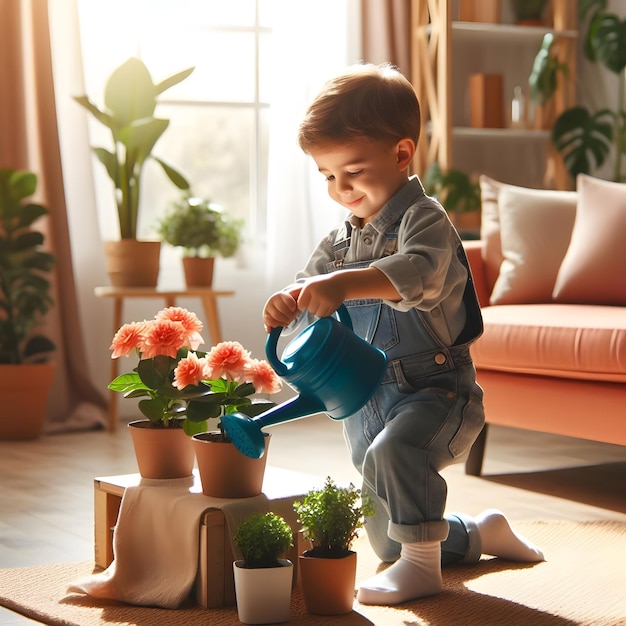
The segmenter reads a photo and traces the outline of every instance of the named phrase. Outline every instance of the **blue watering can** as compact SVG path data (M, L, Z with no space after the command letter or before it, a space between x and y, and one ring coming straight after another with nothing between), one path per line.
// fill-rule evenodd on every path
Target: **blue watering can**
M353 332L351 318L345 306L341 305L336 313L340 321L330 317L320 318L297 335L286 347L280 360L277 356L277 343L283 327L273 328L266 341L266 353L268 361L277 374L299 393L299 395L253 418L240 413L231 413L222 417L222 423L228 437L243 454L252 458L260 458L264 454L265 444L261 428L324 412L336 420L344 419L356 412L371 398L381 381L386 367L386 354Z

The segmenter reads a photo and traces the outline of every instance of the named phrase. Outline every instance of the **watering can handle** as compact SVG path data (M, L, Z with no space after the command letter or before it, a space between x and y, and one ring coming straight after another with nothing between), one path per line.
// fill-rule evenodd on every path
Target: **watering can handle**
M272 367L279 376L285 376L288 372L286 365L277 357L277 346L278 340L282 331L283 327L279 326L272 329L268 335L266 342L266 355L269 362ZM347 309L342 303L334 313L342 323L346 325L351 330L353 330L352 320Z

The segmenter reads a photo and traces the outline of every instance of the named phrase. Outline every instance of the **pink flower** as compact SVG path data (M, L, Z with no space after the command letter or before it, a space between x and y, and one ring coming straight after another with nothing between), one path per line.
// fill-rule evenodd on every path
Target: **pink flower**
M189 352L187 357L181 359L174 371L174 385L177 389L182 390L189 385L197 385L205 378L206 358L199 358L195 352Z
M178 350L185 345L188 336L185 327L179 322L164 319L151 322L144 336L143 341L140 347L142 359L147 359L162 355L169 356L176 359Z
M245 374L246 380L252 383L257 393L265 393L269 394L276 393L282 389L282 382L276 373L267 361L263 360L252 359L245 367Z
M222 377L241 382L244 380L244 370L250 361L250 353L244 349L240 343L235 341L226 341L218 344L212 348L206 356L207 362L208 378L214 380Z
M136 350L140 350L143 340L143 334L145 331L147 322L133 322L124 325L118 330L114 337L110 348L113 352L111 358L117 358L121 356L127 356L132 352Z
M185 330L186 336L186 340L185 344L192 350L197 350L198 346L205 342L199 332L202 330L202 323L195 314L181 307L169 307L162 310L155 315L155 321L168 320L182 324Z

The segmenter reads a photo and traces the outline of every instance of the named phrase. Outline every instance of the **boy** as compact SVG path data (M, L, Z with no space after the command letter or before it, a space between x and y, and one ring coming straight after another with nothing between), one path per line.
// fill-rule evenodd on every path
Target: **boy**
M439 471L466 454L485 423L481 389L477 384L468 346L482 333L482 320L461 241L440 204L425 195L419 178L407 176L420 133L419 104L412 86L394 67L358 64L327 83L310 107L299 131L299 146L313 158L327 182L329 195L351 213L345 223L331 231L319 244L294 284L271 296L264 307L263 318L266 329L289 325L303 312L319 317L330 315L344 302L350 313L355 332L386 352L389 366L381 384L365 407L342 422L353 464L363 476L363 491L373 498L378 513L366 523L367 536L380 559L394 564L361 585L357 598L364 604L395 604L438 593L442 590L441 563L477 561L482 553L525 561L543 560L541 552L513 532L502 513L490 509L475 519L454 515L444 517L447 486Z

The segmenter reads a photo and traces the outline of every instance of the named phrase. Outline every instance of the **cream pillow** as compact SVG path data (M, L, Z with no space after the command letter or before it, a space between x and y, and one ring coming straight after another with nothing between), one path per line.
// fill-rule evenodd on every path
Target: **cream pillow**
M576 213L577 193L572 191L538 190L502 184L498 196L498 209L502 260L490 299L490 304L539 303L550 301L556 277L568 247Z
M479 178L481 193L481 223L480 238L483 243L482 251L488 288L492 288L497 278L500 266L503 259L500 235L500 226L498 206L498 198L500 190L507 185L482 174Z
M577 178L577 186L579 201L571 241L558 273L552 297L557 301L562 302L626 305L626 184L611 182L580 174Z

